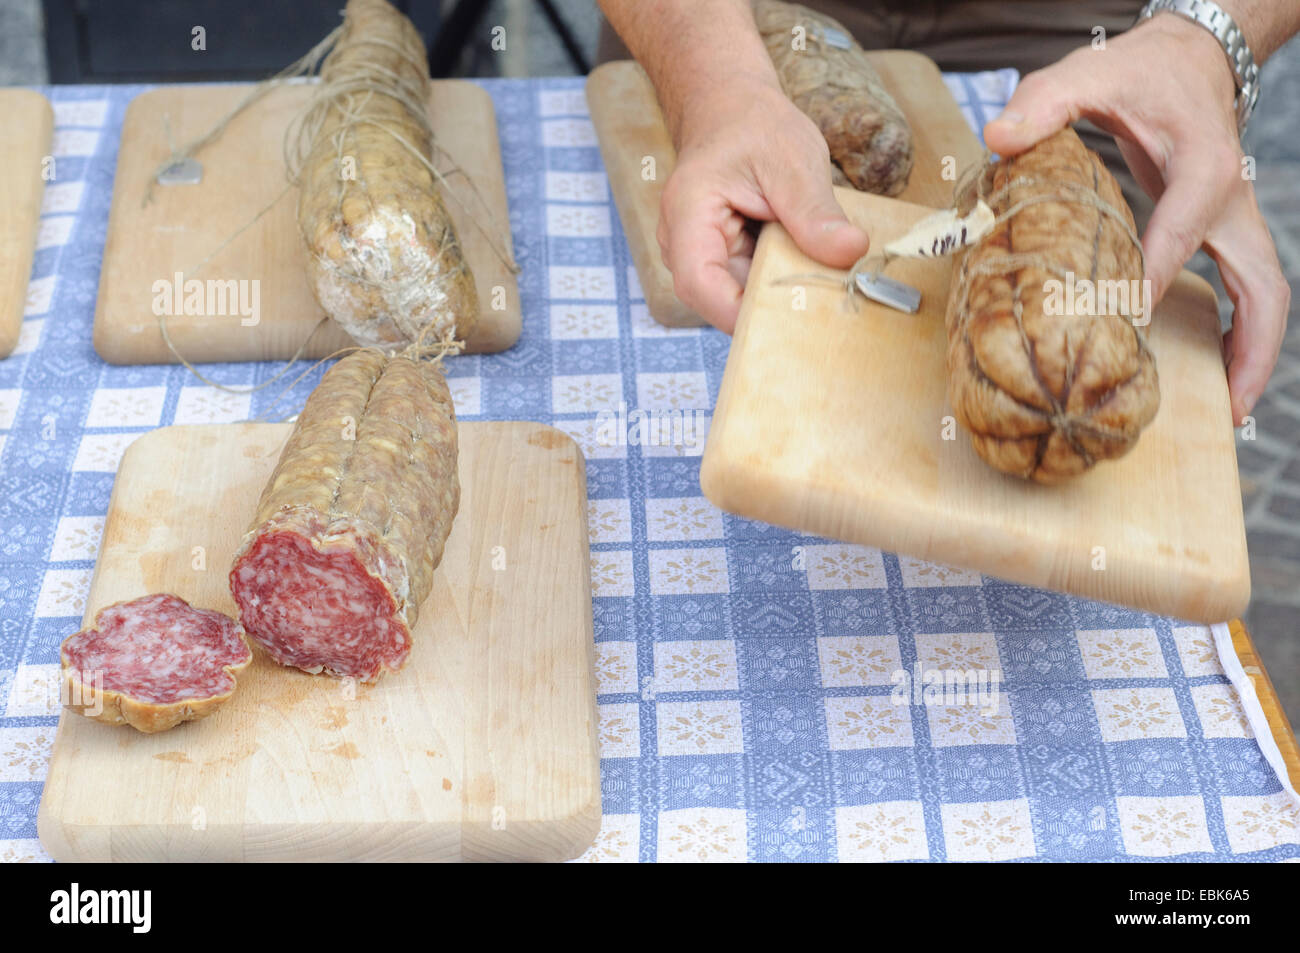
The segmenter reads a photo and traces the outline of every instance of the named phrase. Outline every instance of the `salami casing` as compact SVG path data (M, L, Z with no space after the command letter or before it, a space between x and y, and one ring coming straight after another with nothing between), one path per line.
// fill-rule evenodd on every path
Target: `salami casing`
M348 0L343 32L321 69L321 84L311 118L320 122L313 147L302 167L297 219L308 250L307 276L320 306L359 344L395 349L418 339L431 325L436 338L452 335L464 341L479 317L477 291L454 226L428 164L434 159L434 139L425 108L428 98L429 70L421 35L405 16L385 0Z
M754 18L787 97L819 127L828 145L833 173L839 173L857 190L895 196L906 187L913 163L913 142L908 122L867 58L864 50L837 20L799 5L775 0L755 0Z
M252 652L238 623L221 613L192 607L172 594L153 594L135 600L113 604L97 613L92 627L76 633L63 641L60 652L66 707L101 722L114 725L127 724L145 733L164 731L184 722L207 717L231 697L236 687L236 674L252 662Z
M995 163L971 187L985 195L1001 222L959 258L947 307L949 396L957 422L969 432L975 452L997 470L1042 483L1058 483L1082 473L1101 461L1121 457L1136 445L1142 430L1155 418L1160 402L1156 362L1134 317L1141 304L1142 256L1131 213L1113 176L1068 127L1021 154ZM1099 290L1091 304L1064 306L1053 297L1060 288L1075 286ZM1102 295L1102 289L1126 294Z
M457 439L453 402L441 371L433 364L363 349L342 359L325 376L307 402L260 499L256 515L237 552L229 580L245 629L277 662L309 671L372 681L403 666L411 647L411 634L458 508Z

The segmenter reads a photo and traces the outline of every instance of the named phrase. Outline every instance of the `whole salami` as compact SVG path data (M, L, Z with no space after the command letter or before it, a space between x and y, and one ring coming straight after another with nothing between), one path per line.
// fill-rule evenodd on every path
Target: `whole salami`
M159 732L211 714L231 697L236 687L236 674L252 662L252 652L238 623L219 612L195 608L175 595L160 593L108 606L97 613L93 625L65 639L60 650L66 707L95 720L112 725L127 724L145 733Z
M1156 361L1136 318L1142 309L1143 258L1133 218L1118 185L1101 160L1067 127L1015 157L1000 159L970 183L969 192L986 196L998 223L958 260L947 308L949 396L956 421L969 432L974 450L991 466L1006 473L1045 484L1059 483L1129 452L1158 412L1160 397ZM1071 293L1066 308L1062 289L1075 286L1096 291L1090 302Z
M837 185L840 175L857 190L895 196L905 188L913 165L913 143L909 124L868 59L864 50L837 20L800 5L773 0L755 0L754 19L787 97L818 126L827 142Z
M412 631L458 509L457 435L452 398L439 368L433 364L363 349L342 359L327 373L308 400L261 497L254 518L238 549L228 581L246 630L279 664L372 682L385 672L400 670L410 652Z
M321 80L305 126L315 130L310 150L303 159L297 218L308 253L307 276L321 308L360 344L395 349L417 340L430 324L437 338L450 334L463 341L480 317L476 285L433 172L434 138L427 112L429 69L421 34L406 16L385 0L349 0L345 7L343 31L321 69Z

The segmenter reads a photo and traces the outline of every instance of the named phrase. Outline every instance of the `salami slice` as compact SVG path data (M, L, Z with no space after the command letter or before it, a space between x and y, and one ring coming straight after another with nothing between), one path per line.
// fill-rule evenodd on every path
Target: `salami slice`
M411 648L411 634L458 508L457 435L453 403L442 372L433 364L363 349L340 360L326 375L309 398L262 495L253 521L242 541L230 574L230 587L249 635L282 665L370 682L403 666Z
M108 606L97 613L92 627L78 632L63 641L60 652L66 707L106 724L128 724L146 734L167 730L181 723L206 717L227 701L236 689L236 674L252 662L252 652L240 624L219 612L195 608L175 595L160 593Z

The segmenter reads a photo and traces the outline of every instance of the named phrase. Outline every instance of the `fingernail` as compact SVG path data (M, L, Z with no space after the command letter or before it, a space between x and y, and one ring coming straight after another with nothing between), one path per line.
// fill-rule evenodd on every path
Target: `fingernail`
M823 232L830 232L838 230L848 223L841 220L832 220L823 223L822 228Z
M1258 399L1258 395L1248 393L1243 395L1242 400L1243 412L1243 416L1248 415L1251 413Z
M1010 110L1006 110L997 117L994 121L999 122L1005 122L1009 124L1018 124L1024 121L1024 115L1017 111Z

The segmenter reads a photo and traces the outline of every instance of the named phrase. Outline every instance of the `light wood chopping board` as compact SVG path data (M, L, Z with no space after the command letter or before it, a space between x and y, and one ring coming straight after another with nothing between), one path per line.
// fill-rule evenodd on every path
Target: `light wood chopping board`
M15 348L20 334L37 238L39 219L44 190L43 161L50 153L53 119L52 108L44 96L29 90L0 89L0 169L4 169L5 183L4 201L0 201L0 359L9 356Z
M287 190L282 146L285 129L311 93L309 84L278 89L232 120L220 138L196 153L204 174L199 185L154 185L150 203L142 204L152 174L176 147L209 130L246 95L249 85L166 87L145 92L130 103L124 121L94 323L94 348L108 363L178 363L162 336L154 309L154 282L172 282L177 272L199 280L259 280L260 321L245 327L239 315L168 315L167 332L181 355L193 362L288 359L311 337L303 356L321 358L354 343L333 321L311 334L323 315L307 282L304 250L296 218L297 190ZM464 80L441 80L430 83L429 114L438 142L468 174L487 206L478 205L463 176L448 177L462 205L443 194L479 291L480 318L467 343L467 352L497 352L513 346L521 331L521 312L516 277L493 250L486 233L472 223L470 213L499 224L490 234L510 248L509 217L493 104L485 89ZM442 171L453 165L445 154L435 162Z
M213 716L152 736L64 712L60 721L39 814L39 839L55 859L87 861L236 860L562 860L581 854L598 832L601 808L592 662L593 636L583 455L569 437L545 425L519 422L461 424L461 507L415 631L413 649L405 668L349 695L346 682L277 666L259 651L230 702ZM129 446L118 473L84 621L111 602L169 590L200 606L236 614L226 581L230 559L291 427L280 423L163 427ZM200 546L206 568L195 569Z
M1206 282L1184 271L1155 313L1147 330L1160 377L1161 407L1133 451L1061 486L1045 487L1001 474L982 462L954 422L945 441L947 337L944 322L951 261L898 261L887 274L923 290L921 312L911 316L861 300L857 312L843 308L844 291L807 283L807 310L793 310L797 286L773 284L774 278L811 272L835 274L800 254L783 228L768 224L759 239L702 464L702 490L717 506L743 516L1029 584L1205 623L1221 622L1241 614L1249 600L1250 582L1235 447L1214 295ZM928 209L841 189L839 198L852 219L875 228L877 247L903 232Z
M652 84L642 68L632 60L607 63L590 72L585 92L611 189L650 314L662 325L690 327L705 324L699 315L676 299L671 274L663 263L656 235L662 189L675 165L675 152ZM982 147L944 83L939 69L930 58L910 50L868 52L867 56L910 123L914 144L914 164L909 183L898 199L938 208L950 205L954 181L944 171L959 173L983 155ZM645 157L654 157L655 171L651 180L644 177ZM953 163L942 161L951 155Z

